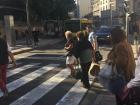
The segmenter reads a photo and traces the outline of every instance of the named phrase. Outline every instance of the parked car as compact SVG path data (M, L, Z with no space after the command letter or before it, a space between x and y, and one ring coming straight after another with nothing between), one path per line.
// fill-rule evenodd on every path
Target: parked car
M99 27L99 31L98 29L96 33L98 43L101 43L105 42L110 43L110 38L111 28L107 27L101 27L100 29Z

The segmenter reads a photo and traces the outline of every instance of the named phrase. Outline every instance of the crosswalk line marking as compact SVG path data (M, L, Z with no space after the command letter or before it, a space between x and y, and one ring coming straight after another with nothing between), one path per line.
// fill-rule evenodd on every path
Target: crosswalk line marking
M31 105L33 104L46 94L54 88L61 82L66 78L68 77L69 73L70 72L66 69L64 69L62 70L54 76L52 77L48 80L44 82L40 85L29 92L12 103L9 105Z
M79 80L69 91L56 105L78 105L83 97L87 91L87 89L86 89L82 87L81 88L81 83Z
M7 77L9 77L21 72L25 70L30 68L35 67L41 63L30 63L32 64L25 65L21 67L19 67L13 70L9 70L7 73Z
M16 89L20 87L33 80L42 75L55 68L59 66L61 64L50 64L48 65L43 67L33 72L28 74L28 75L23 76L23 77L16 80L8 84L7 85L8 91L11 92ZM2 96L2 92L0 92L0 98Z

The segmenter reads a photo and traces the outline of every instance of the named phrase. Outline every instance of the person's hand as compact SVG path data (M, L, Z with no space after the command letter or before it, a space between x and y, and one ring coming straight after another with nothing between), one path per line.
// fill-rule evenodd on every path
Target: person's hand
M124 94L125 93L129 91L129 87L128 89L126 85L123 90Z
M123 100L128 96L129 92L130 89L129 89L126 85L123 90L123 94L122 98Z

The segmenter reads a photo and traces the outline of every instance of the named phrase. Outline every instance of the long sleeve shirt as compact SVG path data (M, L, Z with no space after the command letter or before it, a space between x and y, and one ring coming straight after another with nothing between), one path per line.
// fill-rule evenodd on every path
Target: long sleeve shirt
M140 57L139 55L138 60L136 64L135 74L135 78L131 79L129 83L127 85L128 88L136 87L140 87Z

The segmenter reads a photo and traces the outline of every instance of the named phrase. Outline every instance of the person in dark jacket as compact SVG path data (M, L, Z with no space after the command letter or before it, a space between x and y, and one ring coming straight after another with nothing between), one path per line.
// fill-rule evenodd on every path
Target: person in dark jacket
M91 63L93 59L93 48L91 44L88 40L87 37L85 37L83 32L82 31L78 31L76 35L78 40L76 47L76 51L75 55L78 60L79 57L81 67L82 69L82 76L81 80L82 82L84 87L88 89L90 88L90 86L88 72L91 65Z
M13 64L14 68L16 67L16 63L13 55L11 52L11 50L6 41L2 38L1 33L0 34L0 88L3 93L3 96L7 96L8 94L8 90L6 86L6 77L7 67L9 60L8 61L8 57L9 55L11 59Z

